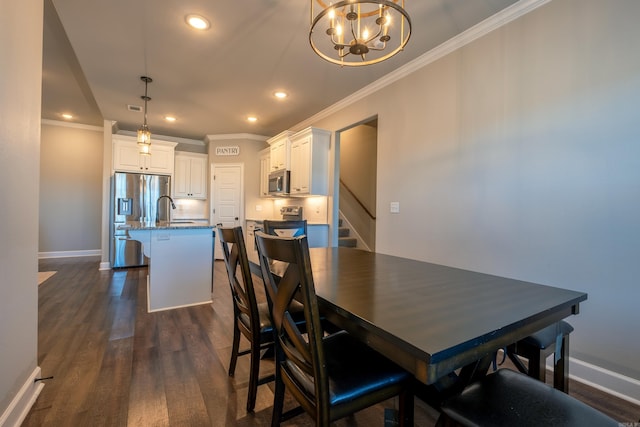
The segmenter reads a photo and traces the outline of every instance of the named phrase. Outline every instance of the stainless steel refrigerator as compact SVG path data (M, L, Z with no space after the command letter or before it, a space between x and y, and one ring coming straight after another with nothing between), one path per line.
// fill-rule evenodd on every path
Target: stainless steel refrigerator
M170 196L170 176L115 172L114 176L113 195L113 203L114 211L112 233L111 264L113 268L140 266L148 265L148 259L143 255L141 243L131 239L126 229L118 229L119 226L129 223L154 223L157 218L162 221L169 221L169 198L163 198L158 202L159 198L164 195Z

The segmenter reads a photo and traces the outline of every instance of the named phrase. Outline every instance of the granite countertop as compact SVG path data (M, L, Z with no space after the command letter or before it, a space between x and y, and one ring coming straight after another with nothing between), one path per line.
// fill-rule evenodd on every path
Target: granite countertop
M122 230L155 230L178 229L213 229L215 226L203 222L179 220L169 222L163 221L158 224L154 222L128 222L124 224L117 225L117 229Z

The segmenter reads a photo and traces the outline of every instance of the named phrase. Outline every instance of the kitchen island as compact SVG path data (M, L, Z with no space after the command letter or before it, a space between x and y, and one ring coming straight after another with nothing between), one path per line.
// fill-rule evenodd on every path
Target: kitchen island
M189 306L210 303L213 283L213 252L215 231L213 226L195 223L172 222L166 223L129 222L118 227L128 230L130 237L142 243L144 254L150 259L147 280L147 300L148 312L152 312Z

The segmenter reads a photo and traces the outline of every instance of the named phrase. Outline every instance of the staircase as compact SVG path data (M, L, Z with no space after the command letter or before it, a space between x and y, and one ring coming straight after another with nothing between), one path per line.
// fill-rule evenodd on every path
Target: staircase
M342 247L350 247L354 248L357 247L357 239L353 237L350 237L350 232L351 232L350 228L343 226L343 220L340 218L339 223L338 235L339 235L338 241L338 245Z

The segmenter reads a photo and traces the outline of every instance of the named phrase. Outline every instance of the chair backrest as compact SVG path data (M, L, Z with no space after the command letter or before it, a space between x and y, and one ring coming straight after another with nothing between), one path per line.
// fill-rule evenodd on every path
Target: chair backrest
M263 231L268 234L283 237L296 237L304 235L307 235L307 220L263 220Z
M234 313L236 317L242 314L247 315L252 331L259 331L260 327L260 321L259 317L256 297L247 255L245 243L241 227L224 227L218 226L217 229L222 248L223 256L230 284L232 297L234 304ZM241 273L242 281L237 278L238 266Z
M325 357L322 343L323 331L311 269L308 245L306 236L294 237L278 237L257 231L256 238L260 260L260 264L276 337L276 361L284 382L301 405L309 412L322 412L321 418L328 420L330 403L328 378L325 365ZM301 331L289 310L295 297L304 307L305 331ZM282 276L271 271L273 261L284 262L287 266ZM307 334L305 339L303 332Z

